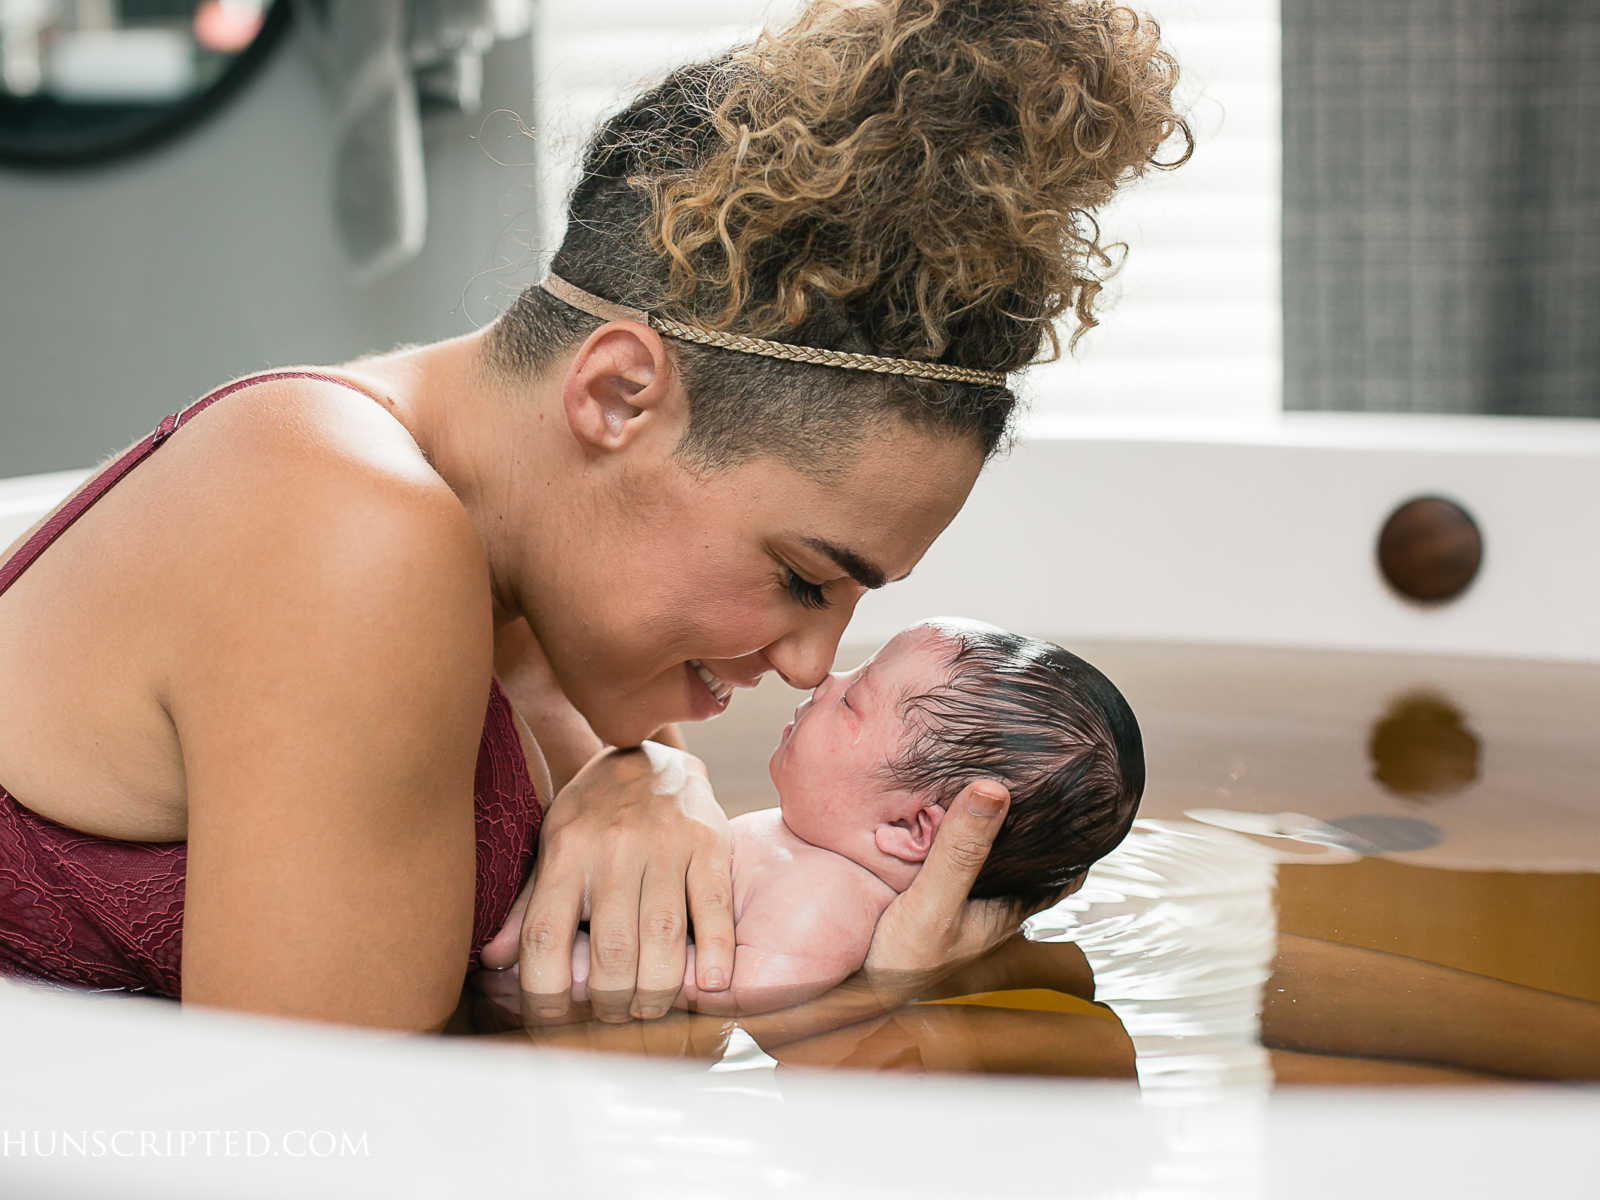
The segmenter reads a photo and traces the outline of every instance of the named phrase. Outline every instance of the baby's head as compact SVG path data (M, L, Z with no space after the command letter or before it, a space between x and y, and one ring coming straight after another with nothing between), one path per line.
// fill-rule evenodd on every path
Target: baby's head
M1144 787L1144 759L1138 723L1120 692L1096 668L1055 645L972 622L942 619L904 629L857 670L831 675L796 711L769 763L786 824L798 837L851 858L903 891L924 861L947 807L970 782L992 778L1006 785L1012 799L1004 825L970 895L974 898L998 897L1035 906L1058 895L1122 840L1131 825Z

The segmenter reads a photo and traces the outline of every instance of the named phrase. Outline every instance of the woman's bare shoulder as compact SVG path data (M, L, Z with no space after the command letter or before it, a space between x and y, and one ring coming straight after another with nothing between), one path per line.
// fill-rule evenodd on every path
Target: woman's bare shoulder
M257 569L279 557L297 561L315 549L338 551L344 543L357 553L382 523L388 536L410 541L419 554L458 554L476 540L469 515L402 424L371 396L319 379L283 378L256 383L193 416L139 472L160 466L168 476L157 503L173 507L171 524L183 526L183 559L199 572L217 568L207 551L230 557L236 569Z
M186 424L159 453L189 439L165 499L183 511L173 513L181 544L169 557L171 617L183 631L183 663L234 653L264 630L316 612L319 631L343 622L360 623L362 633L391 628L397 653L452 649L486 682L492 657L491 597L487 563L472 518L397 420L371 399L335 384L296 379L252 385L249 405L217 404ZM394 665L380 656L371 669L382 672Z
M181 459L199 474L210 468L208 483L220 476L254 484L269 475L284 483L283 474L324 464L373 481L385 478L394 484L449 491L403 423L378 397L364 390L318 377L286 376L254 382L197 413L164 445L161 454Z

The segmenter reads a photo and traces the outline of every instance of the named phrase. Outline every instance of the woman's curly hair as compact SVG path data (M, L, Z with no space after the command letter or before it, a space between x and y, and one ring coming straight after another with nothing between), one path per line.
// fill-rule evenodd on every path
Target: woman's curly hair
M629 180L650 193L655 217L651 244L671 262L667 301L701 314L708 289L719 303L710 325L768 337L801 326L818 300L871 297L886 319L877 332L901 356L938 359L958 334L963 312L1001 309L1060 351L1051 322L1072 308L1079 323L1073 341L1096 322L1091 309L1111 260L1091 211L1109 200L1116 186L1152 165L1175 168L1193 151L1188 127L1171 106L1178 65L1160 45L1157 23L1107 3L1061 3L817 0L791 29L764 35L726 60L709 118L721 144L694 165ZM1176 160L1158 164L1153 156L1176 130L1186 143ZM769 290L753 286L766 259L780 262ZM1024 365L1014 357L977 364L988 370Z
M1178 70L1153 21L1099 0L813 0L795 24L710 61L682 66L603 124L589 143L552 270L588 292L684 322L828 349L904 357L1004 373L1061 350L1052 321L1071 310L1080 335L1095 323L1093 303L1113 262L1092 214L1124 179L1187 160L1194 141L1171 103ZM859 375L674 341L670 348L685 377L691 418L678 454L693 466L714 469L767 453L823 479L887 416L940 436L969 436L991 455L1010 431L1017 399L1007 386ZM538 370L601 324L533 287L498 321L485 346L488 364L510 372ZM1161 146L1174 137L1182 147L1170 161L1156 161Z

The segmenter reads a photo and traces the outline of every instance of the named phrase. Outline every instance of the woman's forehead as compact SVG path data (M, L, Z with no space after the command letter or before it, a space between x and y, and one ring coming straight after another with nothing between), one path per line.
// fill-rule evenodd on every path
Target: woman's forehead
M823 491L898 500L914 498L924 503L956 493L963 497L983 465L984 457L981 445L970 437L921 431L897 420L881 424L849 450L843 451L821 471L810 471L806 463L785 464L788 469Z
M766 496L765 517L778 522L780 534L833 563L865 587L873 588L905 577L959 511L976 479L978 462L960 463L955 455L940 455L944 461L927 461L897 478L874 470L859 470L832 484L823 484L790 470L784 476L761 478L757 494Z

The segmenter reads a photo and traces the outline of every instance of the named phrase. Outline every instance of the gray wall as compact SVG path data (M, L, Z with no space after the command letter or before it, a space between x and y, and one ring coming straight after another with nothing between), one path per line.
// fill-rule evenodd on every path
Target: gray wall
M420 257L377 283L358 288L348 280L331 217L330 107L296 31L228 109L172 147L112 168L68 175L30 174L0 167L0 478L91 465L213 386L235 375L275 365L337 362L365 352L461 334L492 319L532 277L533 175L531 164L532 144L515 131L531 117L533 56L528 38L501 44L486 58L484 114L425 116L428 240Z

